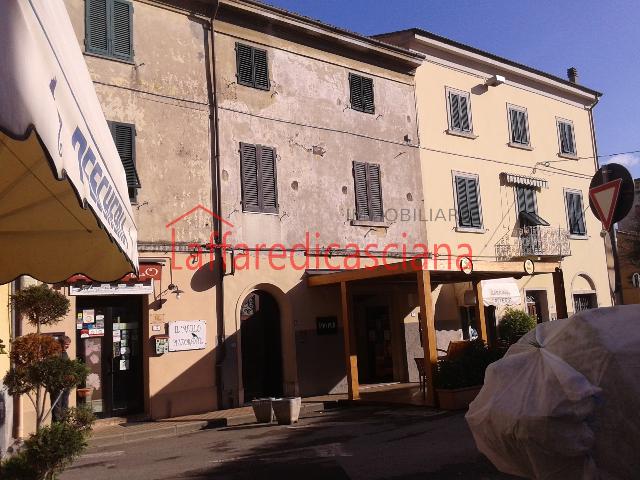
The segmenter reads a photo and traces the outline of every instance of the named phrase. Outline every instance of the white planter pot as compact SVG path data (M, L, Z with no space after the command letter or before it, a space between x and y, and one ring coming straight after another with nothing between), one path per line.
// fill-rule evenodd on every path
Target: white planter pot
M273 419L272 398L263 398L259 399L254 399L251 403L256 419L258 423L270 423Z
M290 398L274 399L272 405L278 423L282 425L288 425L297 422L299 418L301 407L301 397L294 397Z

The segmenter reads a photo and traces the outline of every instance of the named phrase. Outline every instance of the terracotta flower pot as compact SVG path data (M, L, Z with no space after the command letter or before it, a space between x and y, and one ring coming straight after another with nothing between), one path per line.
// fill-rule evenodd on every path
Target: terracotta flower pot
M458 410L467 409L469 405L475 398L481 390L482 386L483 385L475 386L456 389L436 389L440 409L449 410Z
M85 399L91 396L93 389L94 388L89 387L87 388L77 388L76 392L78 397L81 398Z

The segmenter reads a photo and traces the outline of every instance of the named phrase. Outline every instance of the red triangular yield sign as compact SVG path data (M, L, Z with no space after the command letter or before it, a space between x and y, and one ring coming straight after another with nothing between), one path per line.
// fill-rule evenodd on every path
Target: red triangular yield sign
M602 223L605 231L609 231L611 227L622 182L622 179L617 179L613 181L605 183L597 187L590 189L589 195L598 214L598 217Z

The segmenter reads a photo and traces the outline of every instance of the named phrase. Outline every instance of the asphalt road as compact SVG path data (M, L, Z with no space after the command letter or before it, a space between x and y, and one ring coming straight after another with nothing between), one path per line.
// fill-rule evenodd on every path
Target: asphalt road
M516 478L501 474L478 452L462 414L433 419L422 409L388 409L375 407L358 407L317 413L292 426L262 425L257 424L203 431L177 437L158 439L89 451L62 475L62 480L108 480L188 479L192 480L219 479L247 480L252 479L350 480L367 479L510 479Z

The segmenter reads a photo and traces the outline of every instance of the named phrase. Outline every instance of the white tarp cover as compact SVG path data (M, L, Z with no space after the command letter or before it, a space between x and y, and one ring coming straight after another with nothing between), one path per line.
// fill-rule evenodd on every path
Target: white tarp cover
M466 418L478 447L501 471L528 478L545 479L640 479L640 304L584 311L569 318L541 324L509 349L505 357L487 368L483 389L470 406Z
M506 278L483 280L481 282L482 287L483 303L486 306L505 306L518 305L522 303L520 292L516 280L511 277Z
M0 8L0 284L25 274L50 283L64 280L73 274L82 273L96 280L111 281L137 269L137 233L130 205L124 169L108 128L75 34L62 0L1 0Z

